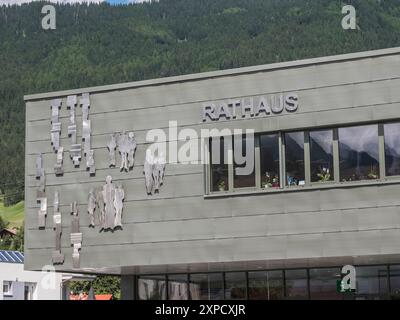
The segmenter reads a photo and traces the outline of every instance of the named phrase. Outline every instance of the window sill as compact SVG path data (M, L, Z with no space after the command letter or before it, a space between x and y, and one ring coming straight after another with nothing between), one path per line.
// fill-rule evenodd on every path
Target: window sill
M312 185L304 186L297 186L281 188L254 189L250 190L242 190L219 192L214 192L203 196L205 199L220 198L239 196L246 196L279 193L299 192L304 191L312 191L329 189L348 188L371 186L384 185L396 184L400 184L400 177L390 177L380 180L370 180L351 182L329 183L320 183Z

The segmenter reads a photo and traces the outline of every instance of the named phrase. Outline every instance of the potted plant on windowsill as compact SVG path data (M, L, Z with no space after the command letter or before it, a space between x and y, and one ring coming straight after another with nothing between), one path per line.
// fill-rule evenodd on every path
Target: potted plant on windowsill
M318 178L319 178L318 182L325 182L330 181L330 179L331 177L329 168L324 168L320 169L320 173L317 174Z
M218 185L218 190L221 191L225 191L225 182L222 180L218 182L217 187Z
M261 187L265 189L271 187L272 187L271 178L270 174L268 173L270 172L266 172L263 180L261 184Z
M369 174L368 172L367 178L373 180L378 179L378 175L375 167L373 166L372 165Z

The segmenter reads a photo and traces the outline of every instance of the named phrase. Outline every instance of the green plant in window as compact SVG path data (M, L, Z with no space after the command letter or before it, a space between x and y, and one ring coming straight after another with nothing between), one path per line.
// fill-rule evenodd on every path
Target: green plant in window
M325 182L330 181L331 176L329 168L323 168L325 167L321 168L319 173L317 175L319 179L318 182Z
M368 179L378 179L378 176L377 172L376 167L371 165L370 172L369 170L368 176L367 174Z
M218 186L218 190L221 191L225 191L225 186L226 188L225 181L221 180L220 180L217 185Z
M266 172L264 176L261 184L262 188L268 188L273 187L275 188L280 186L279 182L279 178L278 175L276 175L272 176L269 172Z
M272 180L269 172L266 172L263 179L262 184L262 188L267 188L272 187Z

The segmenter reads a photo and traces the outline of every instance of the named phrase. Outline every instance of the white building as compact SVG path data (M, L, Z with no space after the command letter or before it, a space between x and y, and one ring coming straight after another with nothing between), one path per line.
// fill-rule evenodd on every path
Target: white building
M17 251L6 251L0 250L0 300L60 300L62 295L62 281L65 275L53 272L27 271L24 270L24 254Z

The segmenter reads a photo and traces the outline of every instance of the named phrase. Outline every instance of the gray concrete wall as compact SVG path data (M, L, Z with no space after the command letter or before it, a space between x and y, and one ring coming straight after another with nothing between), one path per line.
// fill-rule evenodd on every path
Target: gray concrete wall
M398 242L400 238L400 180L352 186L341 186L238 196L204 197L204 165L182 164L168 164L164 185L159 194L148 196L145 191L143 165L147 145L145 139L148 130L156 128L168 128L168 121L178 121L179 128L192 128L199 132L201 128L247 128L262 132L300 129L400 119L400 48L387 50L256 67L138 83L87 89L26 97L26 225L25 264L27 269L40 269L43 265L51 264L51 252L54 245L54 233L52 229L52 207L54 191L60 191L63 230L62 245L67 261L58 269L70 270L72 263L69 240L70 226L69 203L78 201L83 237L81 256L81 269L102 271L106 268L186 264L233 261L280 260L315 258L330 258L339 256L399 254ZM64 153L64 177L55 177L53 169L56 157L50 143L50 102L52 97L65 98L61 113L62 128L61 143L67 151L70 143L67 136L68 112L65 106L66 94L91 92L92 147L95 151L96 177L89 177L82 162L80 170L74 168L67 152ZM232 99L296 91L299 97L299 107L296 113L285 113L252 119L240 119L207 123L202 123L201 108L204 102ZM124 228L120 231L99 233L98 229L88 228L87 197L90 188L103 185L107 174L123 184L126 192L123 220ZM134 131L138 142L135 167L130 173L120 173L118 168L109 170L106 144L111 133L123 130ZM37 207L35 195L35 159L38 152L44 153L44 164L46 172L46 192L49 204L46 230L37 230ZM81 123L81 108L77 112L77 124Z

